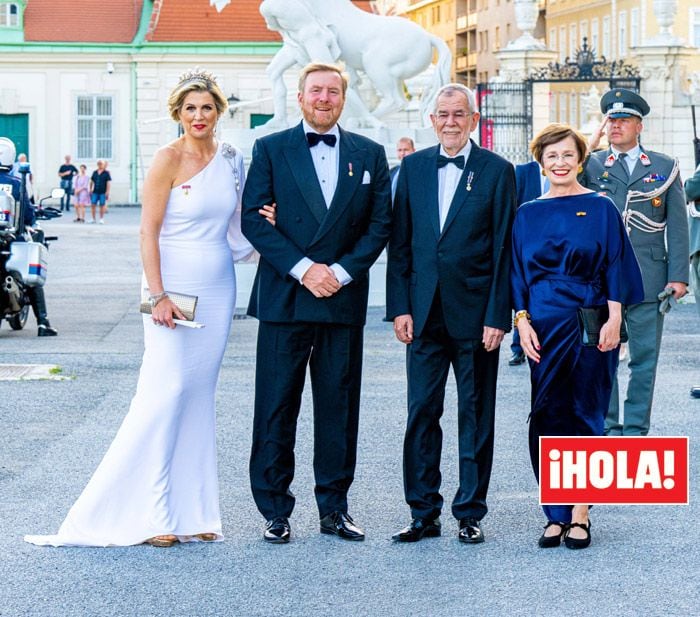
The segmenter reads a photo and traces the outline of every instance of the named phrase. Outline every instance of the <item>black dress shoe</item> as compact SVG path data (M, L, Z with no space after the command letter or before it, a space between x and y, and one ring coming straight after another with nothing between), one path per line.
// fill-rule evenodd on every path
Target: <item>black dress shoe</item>
M560 527L559 534L547 536L543 533L538 542L538 546L542 548L552 548L557 547L561 544L561 539L567 529L567 524L562 522L548 520L544 528L545 531L551 526L555 525Z
M459 520L459 530L458 537L460 542L467 543L479 543L484 542L484 536L480 526L480 522L474 518L469 517Z
M508 362L509 366L516 366L525 363L526 357L523 351L518 352L514 352L511 356Z
M266 542L274 544L281 544L289 542L291 533L289 521L286 517L277 517L267 521L263 537Z
M363 531L355 525L352 519L347 513L336 511L324 516L320 521L320 529L321 533L335 535L343 539L353 541L361 541L365 539L365 535Z
M700 399L700 386L692 386L690 392L691 397L695 398Z
M588 547L591 542L591 536L590 532L591 524L589 519L588 524L582 523L570 523L564 536L564 543L567 548L572 549L583 549ZM574 538L569 535L572 528L576 528L577 527L583 529L586 533L585 538Z
M439 518L433 520L421 518L414 518L409 525L392 536L392 540L399 542L415 542L419 541L424 537L439 537L441 534L441 524Z

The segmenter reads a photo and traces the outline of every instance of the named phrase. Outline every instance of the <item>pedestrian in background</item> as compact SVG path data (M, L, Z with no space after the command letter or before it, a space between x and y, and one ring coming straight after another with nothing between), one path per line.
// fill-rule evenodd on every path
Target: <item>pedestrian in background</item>
M28 159L26 153L21 153L17 156L17 160L13 166L11 174L21 180L22 175L20 172L20 166L28 164ZM35 201L33 183L33 175L30 170L26 177L26 186L27 196L32 206L36 203Z
M415 142L409 137L402 137L397 141L396 148L396 152L399 163L390 169L391 190L392 198L392 203L395 196L398 179L398 175L400 170L400 165L405 156L409 155L415 152Z
M87 168L85 164L81 164L79 173L74 180L75 207L76 217L73 222L85 223L85 216L86 206L90 205L90 178L86 175Z
M98 204L100 208L99 213L99 224L104 224L104 217L107 211L107 202L109 199L109 195L111 184L111 176L106 167L105 161L99 159L96 164L97 168L91 175L89 188L90 192L92 220L91 223L96 223L96 208Z
M78 173L78 169L71 163L71 155L66 154L64 158L64 163L59 168L58 174L60 179L60 187L64 189L65 193L61 201L61 211L70 211L70 199L72 192L72 187L73 177Z

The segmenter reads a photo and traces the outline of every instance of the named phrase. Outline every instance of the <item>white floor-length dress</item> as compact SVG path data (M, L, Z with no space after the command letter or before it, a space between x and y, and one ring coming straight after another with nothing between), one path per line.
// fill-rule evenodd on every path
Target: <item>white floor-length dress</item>
M156 535L174 534L182 541L192 541L194 534L213 532L223 540L219 504L215 426L215 394L221 363L228 338L236 295L233 261L250 255L253 249L240 232L240 198L243 190L244 172L242 155L230 146L221 143L212 161L196 175L171 191L160 235L161 271L165 290L199 296L195 319L206 325L202 330L178 326L173 330L153 324L149 316L143 317L145 349L136 392L128 413L105 456L55 536L25 536L26 541L40 545L67 546L123 546L139 544Z

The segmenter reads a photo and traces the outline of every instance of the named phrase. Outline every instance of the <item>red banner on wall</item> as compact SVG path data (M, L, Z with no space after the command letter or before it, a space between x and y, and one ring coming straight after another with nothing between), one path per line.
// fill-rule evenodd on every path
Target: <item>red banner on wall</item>
M568 504L615 505L688 505L689 485L689 446L687 437L540 437L540 505Z

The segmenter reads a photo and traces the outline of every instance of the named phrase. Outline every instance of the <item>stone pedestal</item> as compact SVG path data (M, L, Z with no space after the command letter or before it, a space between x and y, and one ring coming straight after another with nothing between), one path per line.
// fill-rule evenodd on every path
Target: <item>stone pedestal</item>
M679 159L682 177L687 179L694 169L694 160L692 138L690 101L685 91L687 79L685 68L693 54L698 53L695 49L682 46L663 46L655 44L636 47L633 52L641 73L641 94L649 104L651 108L650 114L644 119L644 130L641 137L644 146L653 150L657 150Z

